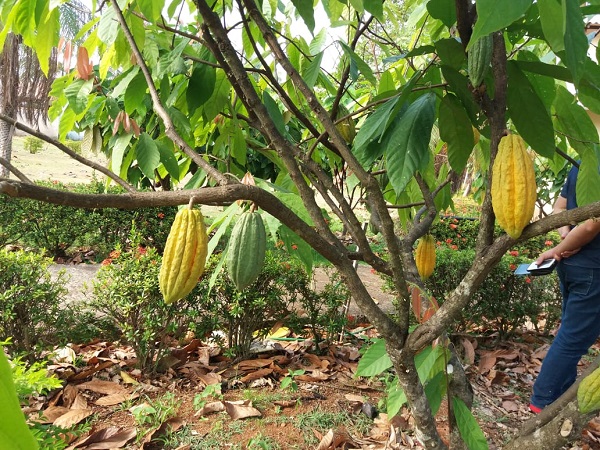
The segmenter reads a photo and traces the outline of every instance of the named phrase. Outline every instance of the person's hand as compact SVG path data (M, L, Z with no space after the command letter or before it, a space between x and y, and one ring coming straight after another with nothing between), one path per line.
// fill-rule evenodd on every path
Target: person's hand
M559 235L561 240L565 239L565 238L571 230L571 227L568 225L556 229Z
M541 264L544 260L551 259L555 259L559 261L560 261L562 257L561 253L558 253L555 249L555 247L544 252L539 255L535 262L537 265Z

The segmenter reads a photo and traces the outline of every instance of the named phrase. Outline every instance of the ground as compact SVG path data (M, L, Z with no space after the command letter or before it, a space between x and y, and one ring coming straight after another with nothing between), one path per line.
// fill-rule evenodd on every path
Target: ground
M165 360L165 372L152 377L143 376L134 368L135 356L130 348L107 342L75 343L59 352L51 369L66 382L62 389L35 399L26 411L33 418L43 411L47 423L61 423L66 426L89 423L83 434L71 436L73 448L108 448L251 449L418 448L412 431L410 415L405 411L391 420L380 413L384 385L382 380L365 380L354 376L362 344L377 333L367 322L355 326L341 343L335 342L317 354L304 340L271 340L263 350L242 361L231 360L219 349L192 337L184 343L173 342L171 356ZM475 392L474 412L493 449L499 449L531 414L527 408L531 387L550 339L524 329L508 341L499 343L496 336L457 335L451 338L462 355L465 368ZM15 146L13 163L33 179L84 182L94 178L94 172L84 166L74 167L58 150L47 147L36 156L25 152L21 142ZM71 300L86 300L98 264L61 264L50 267L53 273L64 268L71 277L66 286ZM393 297L383 290L381 279L361 265L358 270L368 289L384 310L391 311ZM600 422L593 420L572 449L600 448ZM447 409L443 404L438 414L440 432L444 438L448 434ZM314 280L317 288L326 281L326 273L318 271ZM359 316L360 312L351 302L349 314ZM211 391L205 386L221 386L221 392Z

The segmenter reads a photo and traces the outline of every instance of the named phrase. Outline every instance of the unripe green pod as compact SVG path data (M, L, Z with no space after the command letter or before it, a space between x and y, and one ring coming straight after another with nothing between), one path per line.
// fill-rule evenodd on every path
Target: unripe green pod
M484 36L476 40L469 51L467 57L468 75L472 85L474 88L478 88L484 80L490 65L492 57L493 43L493 38L491 33L490 35Z
M239 291L241 291L252 284L258 277L264 265L265 254L266 250L266 230L260 213L248 211L242 214L234 226L232 230L226 257L226 265L229 276L236 286Z

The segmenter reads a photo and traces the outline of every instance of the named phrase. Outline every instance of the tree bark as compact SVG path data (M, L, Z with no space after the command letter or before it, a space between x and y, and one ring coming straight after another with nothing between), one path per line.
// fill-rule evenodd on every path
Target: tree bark
M19 76L19 38L10 32L5 40L3 52L0 55L0 112L10 117L15 118L17 110L18 100ZM10 163L12 152L12 140L14 133L14 127L10 124L0 120L0 156ZM8 167L0 166L0 177L8 177L9 173Z

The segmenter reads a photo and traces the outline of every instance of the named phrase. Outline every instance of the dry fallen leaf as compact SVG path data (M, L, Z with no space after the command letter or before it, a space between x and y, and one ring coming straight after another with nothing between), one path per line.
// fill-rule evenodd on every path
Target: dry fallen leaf
M89 390L98 393L107 395L120 393L123 394L128 392L126 388L116 383L109 381L105 381L95 379L88 382L83 383L78 386L80 389Z
M230 417L234 420L236 420L251 417L261 417L262 415L260 411L249 404L238 404L233 402L223 401L226 411Z
M87 450L116 449L124 447L127 443L136 437L138 431L133 427L127 428L109 427L91 433L90 435L67 448L66 450L73 450L77 448L81 448Z
M53 425L63 428L69 428L79 423L86 418L93 414L93 410L89 409L73 409L65 414L57 418L53 423Z
M100 398L96 400L95 404L101 406L111 406L116 405L123 402L135 399L139 397L139 393L126 394L119 393L117 394L111 394Z

